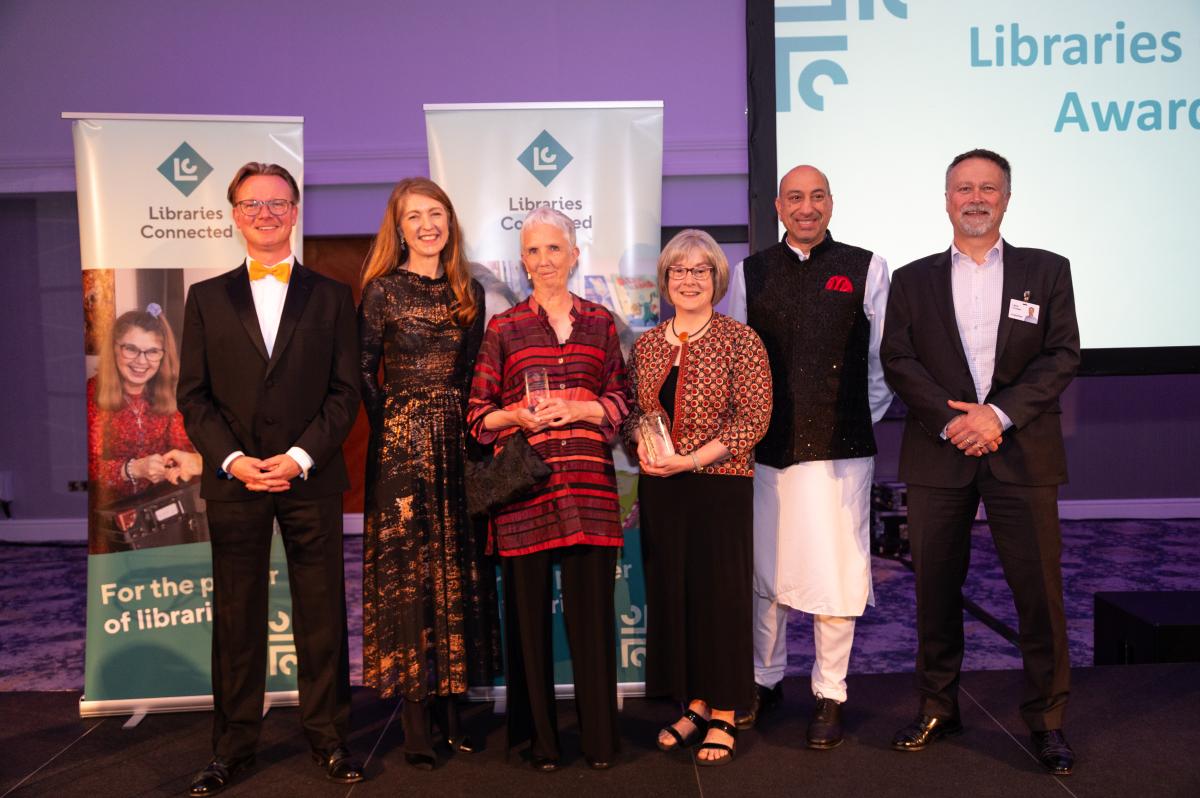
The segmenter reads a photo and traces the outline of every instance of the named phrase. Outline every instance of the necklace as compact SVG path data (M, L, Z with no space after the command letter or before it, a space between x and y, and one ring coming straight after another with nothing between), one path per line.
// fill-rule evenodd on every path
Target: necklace
M675 322L677 317L672 317L670 325L671 331L677 338L681 344L687 343L690 338L695 338L704 332L711 323L716 311L710 311L710 315L704 324L692 333L685 332L681 333L676 331Z

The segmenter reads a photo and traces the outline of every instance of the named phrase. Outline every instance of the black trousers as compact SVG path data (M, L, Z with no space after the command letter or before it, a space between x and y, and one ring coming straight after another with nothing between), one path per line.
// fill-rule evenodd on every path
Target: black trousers
M918 644L916 672L923 713L944 718L958 713L957 696L964 645L962 588L969 568L971 526L981 498L987 513L989 527L1019 616L1019 647L1024 663L1025 687L1021 705L1022 717L1032 730L1061 729L1069 691L1069 661L1061 575L1061 538L1057 507L1057 486L1026 486L1000 482L992 474L985 456L972 483L962 488L938 488L911 484L908 489L908 523L916 581Z
M313 750L327 753L348 740L350 702L348 644L344 589L341 494L314 500L295 500L283 493L262 495L244 502L207 502L207 513L212 547L214 580L212 670L214 705L214 755L227 760L254 754L261 728L267 659L269 563L273 521L278 520L287 557L301 716L305 733Z
M580 545L501 559L505 602L505 639L507 668L508 748L530 739L532 756L558 758L560 754L554 686L551 615L551 564L561 562L563 611L570 652L583 755L594 760L611 761L619 747L617 721L614 594L617 548Z

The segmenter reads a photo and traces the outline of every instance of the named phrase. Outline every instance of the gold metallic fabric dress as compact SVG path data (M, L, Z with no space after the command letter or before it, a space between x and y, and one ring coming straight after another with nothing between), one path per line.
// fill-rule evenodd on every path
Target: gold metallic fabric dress
M479 283L471 282L479 311L474 323L465 329L457 325L449 312L454 295L445 277L429 279L400 268L367 284L359 311L363 396L372 427L366 472L363 586L364 640L364 682L385 697L401 696L414 701L464 692L470 684L489 684L500 659L493 566L482 554L486 539L466 514L464 488L466 394L483 331L484 295Z

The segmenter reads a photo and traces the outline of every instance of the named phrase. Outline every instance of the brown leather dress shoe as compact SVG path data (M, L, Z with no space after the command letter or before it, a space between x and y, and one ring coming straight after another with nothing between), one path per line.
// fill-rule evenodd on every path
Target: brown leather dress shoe
M365 778L363 766L355 756L344 746L339 746L328 753L313 751L314 761L325 770L328 779L337 783L348 784L361 782Z
M254 764L254 756L248 756L225 761L220 758L215 758L199 773L195 776L189 787L189 795L193 798L205 798L216 794L223 790L232 780L233 776Z
M735 716L735 727L741 730L753 728L759 718L768 714L777 708L782 704L782 680L771 689L757 684L754 698L750 709L745 712L738 712Z
M1061 730L1032 731L1032 739L1036 754L1041 764L1053 775L1069 775L1073 772L1074 753Z
M920 715L916 720L897 732L892 741L893 749L901 751L917 751L924 750L928 745L944 736L956 734L963 730L960 719L956 716L949 718L939 718L927 715Z
M841 703L818 695L816 702L816 708L807 730L807 746L812 749L825 750L834 748L841 744L844 738L841 720Z

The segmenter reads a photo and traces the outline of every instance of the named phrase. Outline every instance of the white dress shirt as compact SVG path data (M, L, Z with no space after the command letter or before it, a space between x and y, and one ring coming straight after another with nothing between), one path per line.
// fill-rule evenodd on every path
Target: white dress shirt
M995 369L996 348L1003 301L1003 240L998 239L996 244L989 250L982 265L951 243L951 282L955 318L961 341L974 384L978 403L982 404L990 392ZM996 404L990 404L1006 431L1012 424L1011 420Z

